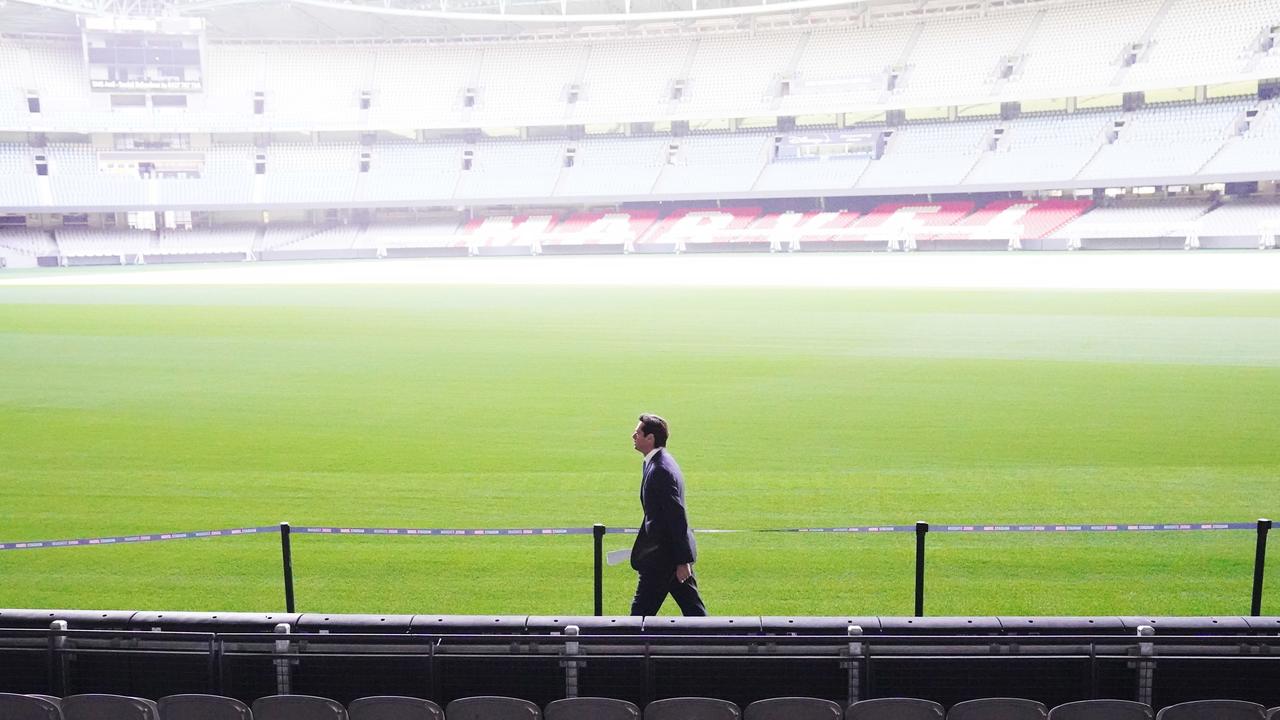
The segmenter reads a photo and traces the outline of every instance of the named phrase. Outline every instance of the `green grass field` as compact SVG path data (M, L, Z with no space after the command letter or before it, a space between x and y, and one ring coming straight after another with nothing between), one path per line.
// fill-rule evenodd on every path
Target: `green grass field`
M1259 294L408 287L0 288L0 541L275 524L444 527L635 525L640 461L628 439L640 411L662 412L672 423L671 448L685 470L695 527L762 528L882 523L1248 521L1280 512L1280 297ZM931 614L1240 614L1248 612L1254 537L1250 532L1070 535L931 535L927 610ZM591 538L346 538L299 536L294 544L300 610L343 612L568 614L591 612ZM233 610L281 609L279 544L274 536L0 552L0 606ZM701 536L699 577L715 614L910 614L914 537L736 534ZM625 566L606 569L606 613L626 613L635 576ZM1263 612L1280 615L1280 548L1273 545ZM610 535L608 550L628 540Z

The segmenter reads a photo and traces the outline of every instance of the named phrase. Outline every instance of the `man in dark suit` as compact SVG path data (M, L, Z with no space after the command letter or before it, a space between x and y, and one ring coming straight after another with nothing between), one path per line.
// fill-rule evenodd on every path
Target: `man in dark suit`
M640 574L630 614L641 616L656 615L668 594L672 595L685 616L704 616L708 614L699 593L692 569L696 556L696 544L688 523L684 498L684 484L681 471L675 460L666 449L668 430L666 421L656 415L644 414L639 417L639 422L633 434L633 443L636 450L645 456L640 494L644 517L632 549L631 566Z

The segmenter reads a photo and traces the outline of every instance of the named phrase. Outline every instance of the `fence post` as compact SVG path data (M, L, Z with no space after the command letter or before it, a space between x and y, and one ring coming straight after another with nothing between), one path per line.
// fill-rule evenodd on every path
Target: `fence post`
M1251 616L1260 616L1264 573L1267 537L1272 525L1271 519L1257 519L1257 534L1251 609Z
M579 671L580 663L576 658L579 652L579 643L575 640L569 640L564 644L563 652L566 659L562 663L565 669L565 698L576 698L579 694ZM568 625L565 630L565 636L575 638L579 635L580 629L577 625Z
M593 525L594 553L594 616L603 616L603 542L606 531L606 525L597 523Z
M287 613L295 613L295 602L290 534L291 530L289 522L280 522L280 528L281 546L283 562L283 569L286 609Z
M274 645L276 685L276 694L283 695L291 694L291 659L289 655L291 651L291 644L288 638L292 627L286 623L278 623L273 631L282 638L275 641Z
M929 524L924 521L917 521L915 525L916 537L915 590L915 617L924 617L924 588L925 566L925 541L926 535L929 530Z
M1142 625L1137 628L1138 641L1138 657L1136 661L1137 677L1137 701L1148 705L1152 704L1154 682L1155 654L1155 646L1153 642L1142 640L1146 638L1151 638L1156 633L1151 625Z
M856 625L849 625L846 630L850 640L846 649L847 655L847 691L846 706L860 701L861 677L861 664L864 651L863 643L859 641L863 633L863 627Z
M68 640L64 633L68 630L68 623L64 620L55 620L50 623L50 631L48 640L49 664L49 681L50 691L57 696L64 696L72 694L68 677L69 664L66 649L68 645Z

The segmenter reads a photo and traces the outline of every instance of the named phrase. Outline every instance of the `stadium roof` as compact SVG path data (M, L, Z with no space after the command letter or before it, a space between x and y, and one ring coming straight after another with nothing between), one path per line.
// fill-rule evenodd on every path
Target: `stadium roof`
M219 40L380 40L536 34L573 34L643 29L672 31L703 25L733 27L804 24L874 18L919 17L1056 3L1063 0L0 0L0 34L79 35L77 16L147 16L192 17L204 19L209 37Z

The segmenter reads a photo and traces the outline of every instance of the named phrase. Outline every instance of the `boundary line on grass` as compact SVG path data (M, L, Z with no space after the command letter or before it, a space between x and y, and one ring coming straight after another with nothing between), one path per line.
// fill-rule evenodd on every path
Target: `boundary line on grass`
M1139 523L1009 524L968 524L932 525L929 532L968 533L1003 533L1164 532L1256 530L1257 522L1242 523ZM389 528L322 526L291 526L291 533L339 536L444 536L460 537L593 535L593 527L549 528L539 527L517 528ZM0 543L0 551L68 547L126 544L275 533L280 533L279 525L194 531ZM781 533L853 534L916 533L916 525L875 525L870 526L812 527L761 529L694 529L696 534ZM606 528L606 534L637 534L638 528Z

